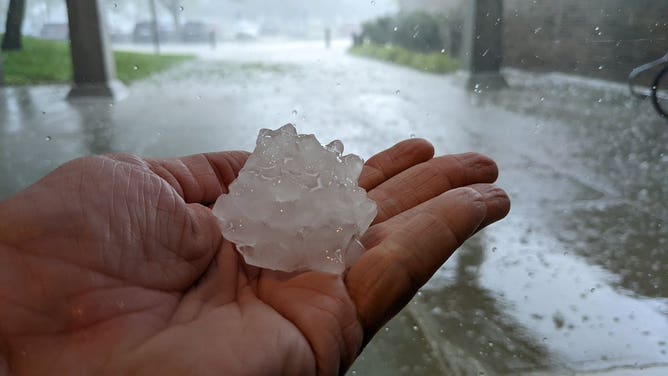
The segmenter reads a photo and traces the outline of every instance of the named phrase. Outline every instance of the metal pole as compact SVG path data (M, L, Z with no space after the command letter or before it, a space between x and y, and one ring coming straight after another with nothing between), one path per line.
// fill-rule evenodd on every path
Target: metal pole
M157 9L156 5L155 0L149 0L152 19L152 27L153 41L156 55L160 55L160 42L158 22L157 15Z

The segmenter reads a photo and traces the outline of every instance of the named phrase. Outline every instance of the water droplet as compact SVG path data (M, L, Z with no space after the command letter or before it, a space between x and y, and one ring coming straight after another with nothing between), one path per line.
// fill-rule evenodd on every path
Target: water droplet
M598 67L598 70L603 70L604 69L604 65L603 67L602 65Z
M538 34L542 29L542 27L537 27L539 28L534 29L534 34Z
M45 139L47 141L51 141L52 139L52 137L50 136L46 136Z
M412 139L416 138L416 135L413 133L412 133L408 136Z
M42 115L46 115L46 111L41 111Z
M116 8L114 9L118 8L118 5L115 1L113 4L113 8Z
M599 31L600 29L601 28L597 26L593 29L596 31Z
M413 326L413 328L411 328L415 331L418 331L419 330L418 326Z
M398 27L396 25L393 29L394 32L397 32L398 31Z
M339 81L336 85L337 87L341 87L342 85Z
M591 288L590 291L590 293L594 293L596 289L595 288Z
M294 109L296 110L294 110L291 112L292 116L296 117L298 114L299 113L298 110Z
M441 51L441 54L444 54L446 50L445 49L441 49L440 53Z
M139 70L139 66L138 65L134 65L133 68L134 71L138 71Z
M370 2L370 3L373 7L374 6L376 5L376 1L372 0Z
M202 96L201 95L197 95L196 98L197 100L201 100L202 98Z
M395 95L398 95L402 92L400 90L396 90L395 93Z
M492 250L492 252L496 252L498 248L497 247L493 247Z
M183 6L179 6L179 11L183 12L184 11L184 7Z

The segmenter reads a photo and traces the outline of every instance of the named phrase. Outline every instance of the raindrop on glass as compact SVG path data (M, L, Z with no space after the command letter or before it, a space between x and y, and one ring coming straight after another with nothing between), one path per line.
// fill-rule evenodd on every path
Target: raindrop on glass
M445 53L445 49L441 49L440 53L441 51L441 54L443 54Z
M52 137L50 136L46 136L45 139L47 141L51 141L52 139Z
M412 133L408 136L412 139L416 138L416 135L413 133Z
M600 66L599 65L598 70L603 70L604 68L604 66Z
M113 8L116 8L114 9L118 8L118 4L117 3L113 3Z
M184 7L183 6L179 6L179 11L183 12L184 11Z
M294 109L296 110L294 110L290 113L292 113L292 116L296 117L298 114L299 113L298 110Z
M398 28L396 25L393 30L395 32L399 31L398 30Z
M139 70L139 66L138 65L134 65L133 68L134 71L138 71Z
M398 95L402 92L400 90L396 90L395 93L395 95Z
M418 331L420 329L416 326L412 326L414 327L412 328L414 331Z
M370 2L370 3L373 7L374 6L376 5L376 1L372 0Z

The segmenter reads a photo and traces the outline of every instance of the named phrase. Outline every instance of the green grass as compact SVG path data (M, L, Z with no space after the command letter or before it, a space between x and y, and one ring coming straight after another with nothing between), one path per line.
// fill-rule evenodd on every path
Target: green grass
M348 51L353 55L373 58L397 64L432 73L449 73L457 70L459 66L458 61L443 53L419 53L411 51L401 47L391 46L383 46L371 44L366 44L359 46L353 47Z
M72 68L69 43L61 41L49 41L26 37L23 40L23 50L14 52L2 52L5 80L5 85L27 85L65 83L71 82L72 77ZM145 78L153 74L167 69L176 64L192 59L194 57L183 55L154 55L124 52L114 52L118 79L127 84L131 82Z

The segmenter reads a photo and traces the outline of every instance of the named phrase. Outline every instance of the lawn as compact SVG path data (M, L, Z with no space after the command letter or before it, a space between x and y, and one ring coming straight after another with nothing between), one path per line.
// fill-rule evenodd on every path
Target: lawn
M68 42L44 40L26 37L23 40L23 50L15 52L2 52L5 80L5 85L24 85L66 83L71 81L72 73L71 59ZM153 74L167 69L179 63L192 59L192 56L182 55L157 55L123 52L114 52L118 79L127 84L133 81L145 78Z
M457 70L459 66L458 61L444 53L439 52L429 53L419 53L411 51L401 47L393 46L383 46L371 44L365 44L360 46L352 47L350 53L357 56L368 57L406 66L423 71L434 73L449 73Z

